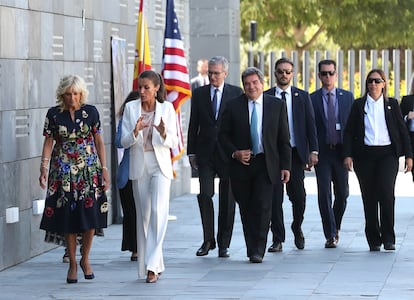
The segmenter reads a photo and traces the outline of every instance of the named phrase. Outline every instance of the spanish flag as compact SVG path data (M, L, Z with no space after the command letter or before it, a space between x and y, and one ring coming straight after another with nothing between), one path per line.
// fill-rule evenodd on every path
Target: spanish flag
M143 14L143 4L144 0L141 0L140 3L138 19L136 39L135 54L134 69L133 86L133 90L136 90L138 87L138 78L140 73L146 70L151 70L151 61L149 43L148 32L146 20Z

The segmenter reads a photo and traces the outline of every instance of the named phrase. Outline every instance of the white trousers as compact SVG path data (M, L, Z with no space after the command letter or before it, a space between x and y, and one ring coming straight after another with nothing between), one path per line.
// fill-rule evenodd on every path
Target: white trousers
M163 272L165 269L162 248L168 222L170 188L171 180L164 176L161 171L155 156L154 152L150 151L144 153L144 174L140 179L132 181L133 191L136 206L137 224L137 240L138 262L138 278L145 278L148 271L152 271L156 274Z

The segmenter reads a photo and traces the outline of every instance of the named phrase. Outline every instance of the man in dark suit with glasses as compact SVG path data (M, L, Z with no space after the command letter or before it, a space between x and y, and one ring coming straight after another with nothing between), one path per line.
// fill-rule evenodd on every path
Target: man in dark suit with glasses
M343 135L354 98L351 92L335 87L337 77L335 61L329 59L318 62L318 76L322 83L322 87L311 94L311 97L314 109L319 146L319 161L315 168L317 180L318 194L318 202L324 233L326 239L325 248L336 248L339 238L339 233L344 212L346 207L347 199L349 195L348 172L343 164L343 152L342 154ZM332 195L332 183L334 194L334 202Z
M291 85L291 81L294 74L294 63L289 59L284 57L279 59L275 63L275 74L277 86L266 91L265 93L272 95L286 102L292 151L292 165L290 181L286 185L287 193L292 204L293 216L293 220L291 227L294 234L294 240L295 244L298 249L304 249L305 245L305 240L301 226L303 222L306 202L306 194L304 186L304 170L310 170L318 161L318 144L316 132L314 113L309 93ZM268 251L271 252L278 252L282 251L282 244L285 240L285 232L283 212L283 201L284 187L280 180L275 183L273 197L271 230L273 234L273 242Z
M203 243L196 253L197 256L206 256L208 252L216 247L216 241L214 235L214 211L212 198L214 194L214 180L217 174L220 179L218 195L219 195L218 224L217 241L219 249L218 257L229 257L229 247L233 230L235 207L235 203L230 188L228 176L228 160L223 153L217 139L222 113L227 102L243 93L241 88L224 82L228 72L228 60L221 56L215 56L208 61L208 68L209 84L198 88L193 91L191 103L191 112L188 132L187 151L192 168L197 169L201 191L197 197L200 211L203 230Z

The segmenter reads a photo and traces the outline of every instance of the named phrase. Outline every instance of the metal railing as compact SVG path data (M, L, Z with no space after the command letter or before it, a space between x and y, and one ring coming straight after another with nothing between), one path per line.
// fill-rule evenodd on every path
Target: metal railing
M303 51L301 55L298 51L291 51L290 56L284 50L272 51L266 54L263 52L255 52L249 51L248 56L248 66L255 66L262 70L268 79L269 86L275 86L274 68L274 64L276 60L282 57L289 57L294 63L294 76L292 84L310 92L320 88L321 84L318 77L317 70L318 62L323 59L334 59L337 64L337 87L344 88L354 93L357 98L365 92L365 81L367 73L372 69L377 68L381 68L387 76L389 84L389 95L398 99L403 95L408 94L410 88L409 83L412 73L412 49L405 49L401 58L401 50L395 49L393 50L369 50L369 58L366 50L350 50L346 52L339 50L335 52L317 50L312 53L309 51Z

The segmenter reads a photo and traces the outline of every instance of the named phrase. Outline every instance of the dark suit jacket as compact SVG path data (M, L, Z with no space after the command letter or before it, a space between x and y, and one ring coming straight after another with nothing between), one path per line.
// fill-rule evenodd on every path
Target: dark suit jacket
M197 88L201 86L201 85L197 77L191 80L191 90L193 91Z
M406 95L408 96L403 96L402 100L400 104L401 111L403 116L403 117L405 121L406 117L410 111L414 111L414 95ZM414 147L414 133L412 132L410 132L410 136L412 147ZM413 120L408 120L405 122L408 129L412 121L413 123L414 121Z
M316 129L314 112L310 97L308 92L292 86L291 88L292 94L292 105L293 123L296 147L299 156L303 164L307 164L309 159L310 152L315 151L319 151ZM264 92L275 97L276 86Z
M345 131L344 138L344 157L352 157L358 159L364 158L364 146L365 126L364 121L366 96L355 100L352 106ZM394 152L397 157L403 156L408 157L412 157L412 150L408 132L403 119L400 108L396 99L388 98L389 99L384 101L385 118L392 145Z
M242 94L243 92L241 88L236 86L224 83L224 87L220 107L217 120L214 119L210 94L210 84L205 86L200 87L194 90L191 100L191 111L187 141L187 154L195 154L199 165L206 164L215 152L218 151L221 159L227 161L218 145L218 128L220 124L222 115L224 108L229 100Z
M314 109L316 126L318 138L318 141L320 146L327 143L326 139L327 135L327 127L326 129L327 120L324 109L322 87L310 95ZM338 99L338 105L339 121L341 128L340 132L341 136L341 139L339 143L343 144L343 138L344 132L353 101L354 101L354 97L352 93L348 91L338 88L336 88L336 95Z
M262 141L264 152L267 172L270 182L275 183L278 179L280 182L280 169L290 170L291 166L291 150L289 138L289 131L287 117L286 104L282 101L270 95L264 94L263 99ZM219 140L228 158L231 158L232 153L237 150L253 149L250 134L248 100L245 94L244 94L228 102L222 117L221 125L219 135ZM235 159L231 159L230 166L230 177L240 179L244 179L247 173L247 167Z

